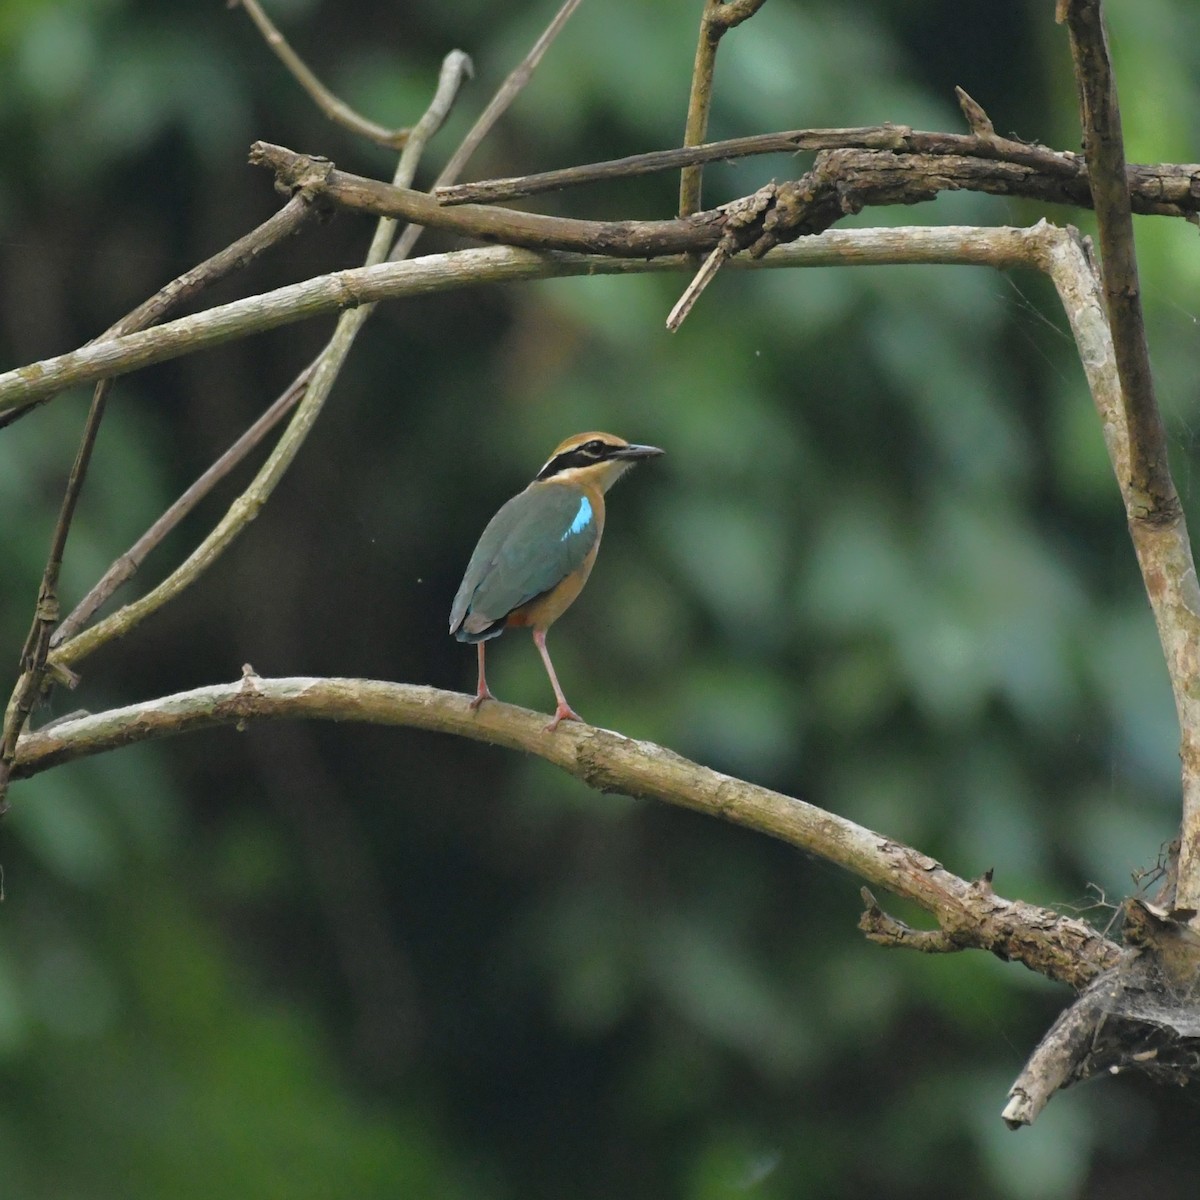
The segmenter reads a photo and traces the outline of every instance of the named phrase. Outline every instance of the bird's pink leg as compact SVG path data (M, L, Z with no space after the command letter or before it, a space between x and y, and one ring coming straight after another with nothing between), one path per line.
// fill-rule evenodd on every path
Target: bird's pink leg
M485 642L477 642L478 660L478 678L477 693L468 706L472 711L477 710L484 700L495 699L487 685L485 674Z
M582 722L582 718L570 707L566 700L556 675L546 644L544 630L533 630L533 639L539 651L551 682L557 701L557 707L552 721L544 727L546 732L554 732L562 720L572 720Z

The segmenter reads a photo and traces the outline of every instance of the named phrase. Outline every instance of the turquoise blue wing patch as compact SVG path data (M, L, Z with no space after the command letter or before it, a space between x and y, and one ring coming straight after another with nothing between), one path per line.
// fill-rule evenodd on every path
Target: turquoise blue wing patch
M487 526L473 554L451 611L450 628L462 640L478 640L499 634L501 627L493 628L519 606L552 589L572 572L580 569L599 537L599 526L592 502L582 489L566 484L548 484L527 489L506 503Z

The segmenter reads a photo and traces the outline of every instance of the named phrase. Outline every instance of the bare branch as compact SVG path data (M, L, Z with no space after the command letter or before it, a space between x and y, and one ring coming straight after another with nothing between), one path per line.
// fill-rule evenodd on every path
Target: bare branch
M99 608L125 583L135 574L147 556L211 490L251 453L299 400L308 384L306 371L193 483L107 571L55 630L50 640L51 648L59 645L83 628Z
M1097 976L1043 1037L1011 1089L1009 1102L1002 1115L1012 1129L1031 1124L1057 1090L1097 1075L1133 1072L1147 1075L1161 1084L1178 1087L1200 1080L1200 934L1187 923L1196 916L1194 910L1168 910L1131 897L1123 905L1125 951L1113 965Z
M588 274L629 274L680 270L690 265L684 258L632 259L590 255L536 253L504 246L427 256L414 260L335 272L210 309L138 333L92 345L0 375L0 411L25 400L110 375L118 375L254 333L371 302L413 297L476 284L513 282ZM739 256L730 267L970 262L1006 268L1028 263L1044 230L1062 231L1043 223L1033 229L958 227L900 227L846 232L834 231L782 247L759 262Z
M753 16L766 0L705 0L695 58L683 141L685 147L698 146L704 141L711 106L716 54L719 43L725 32ZM702 166L693 163L681 171L679 217L687 217L701 208Z
M1030 168L1047 178L1044 188L1053 188L1052 180L1059 180L1059 202L1091 207L1086 161L1079 155L977 132L967 135L914 130L906 126L885 124L877 126L797 130L752 136L630 156L619 159L522 176L435 188L437 200L448 207L465 203L496 203L606 180L635 177L686 166L764 154L843 149L880 150L903 154L987 159ZM1194 221L1200 206L1200 164L1129 164L1126 171L1135 213L1184 217ZM939 164L929 163L929 170L936 171Z
M1173 522L1181 510L1169 469L1165 431L1156 401L1142 308L1119 106L1100 0L1070 0L1064 5L1078 89L1085 150L1097 219L1107 310L1112 331L1130 436L1130 466L1137 507L1136 518L1158 523Z
M703 292L721 267L728 259L728 253L721 244L711 251L666 318L666 327L669 332L676 332L689 314Z
M96 387L51 542L30 630L20 657L21 672L5 712L0 744L0 816L6 811L5 792L16 739L42 689L49 668L47 654L60 611L57 587L65 546L111 388L111 381L102 378ZM155 323L174 307L243 266L299 228L312 212L307 192L301 191L279 212L237 242L171 282L112 326L105 337L127 333ZM48 399L50 395L19 405L0 419L0 427L20 417Z
M228 8L243 7L262 35L266 43L320 110L331 120L354 133L386 147L398 150L404 147L412 133L408 128L389 129L359 114L322 84L316 76L290 46L256 0L228 0Z
M1196 573L1186 522L1182 514L1173 522L1162 524L1143 520L1142 497L1132 484L1131 440L1115 348L1104 313L1104 296L1097 274L1082 246L1073 238L1053 246L1047 264L1072 326L1129 520L1129 528L1166 661L1180 726L1182 773L1183 815L1177 884L1172 902L1179 907L1200 908L1200 882L1197 878L1200 849L1200 668L1195 649L1200 643L1200 599L1196 593Z
M1103 982L1062 1012L1043 1038L1010 1090L1009 1099L1001 1115L1011 1130L1032 1124L1056 1091L1068 1084L1082 1061L1105 1011L1108 985Z
M1025 903L1009 901L953 875L933 859L813 805L700 766L659 746L586 725L564 725L551 736L544 731L544 716L494 701L473 712L466 696L423 686L364 680L299 678L262 680L250 670L239 683L206 687L63 723L20 739L15 774L20 779L69 761L146 740L259 719L324 719L409 727L458 735L538 755L601 791L659 800L721 818L793 844L927 909L959 942L1017 961L1053 979L1079 988L1118 959L1119 949L1086 923Z
M860 892L865 908L859 920L858 926L870 942L889 948L906 948L929 954L955 953L967 949L943 929L923 930L915 929L885 912L869 889L863 887Z
M870 205L911 204L933 199L944 190L974 190L1073 205L1088 204L1087 175L1058 160L1052 172L996 158L994 154L969 156L840 150L820 153L812 169L799 179L770 184L753 195L689 217L660 221L586 221L481 205L441 206L425 193L401 190L381 182L337 170L327 162L261 141L251 148L251 162L273 169L284 186L303 179L333 205L380 215L401 216L418 223L473 238L539 249L552 249L642 257L683 252L707 252L726 234L730 218L761 196L771 196L771 204L758 207L762 230L771 230L770 244L822 230L848 214ZM1158 212L1168 209L1156 187L1161 175L1146 180L1146 204ZM744 225L737 247L762 252L752 226ZM1190 190L1190 177L1180 179L1181 191ZM1183 211L1171 204L1169 211L1178 216Z
M437 177L434 185L453 182L479 146L498 121L528 84L532 74L579 5L582 0L566 0L554 17L523 59L505 79ZM423 226L410 223L398 240L389 257L393 262L408 257L423 231Z
M1056 13L1068 26L1080 104L1081 121L1099 234L1105 306L1111 331L1127 445L1122 484L1133 537L1167 661L1181 727L1182 812L1175 906L1200 910L1200 709L1196 697L1200 674L1195 648L1200 630L1200 598L1182 509L1170 472L1165 430L1156 399L1141 299L1119 104L1100 0L1063 0Z
M92 345L156 324L169 312L235 271L248 265L268 249L299 230L314 213L309 193L301 187L286 205L253 230L224 249L173 280L94 339ZM41 398L0 413L1 429L50 399L52 395L42 395Z
M775 234L768 224L777 205L779 214L786 211L780 203L782 191L773 185L769 185L753 195L734 202L724 208L725 223L720 242L703 263L667 317L666 329L675 333L723 265L745 246L749 246L751 257L759 257L775 243ZM811 206L816 199L815 189L803 197ZM840 208L845 198L844 192L838 202ZM813 222L813 233L819 222Z
M111 387L111 380L102 380L96 386L75 459L72 465L40 585L31 627L20 656L21 673L6 711L0 748L0 816L7 811L7 781L19 734L30 714L45 677L51 634L60 617L58 584L67 538L91 458Z
M118 610L94 628L64 643L52 654L52 663L74 662L112 637L122 636L200 577L254 518L290 465L315 422L361 326L374 308L370 301L343 313L327 346L302 376L304 386L294 385L302 395L290 422L254 479L195 550L180 566L146 595ZM414 128L402 152L395 177L402 183L410 183L428 139L441 125L469 67L469 58L455 50L444 61L435 97L425 115ZM379 221L367 258L368 268L382 264L391 246L395 224L387 220ZM324 169L313 169L312 176L320 178Z

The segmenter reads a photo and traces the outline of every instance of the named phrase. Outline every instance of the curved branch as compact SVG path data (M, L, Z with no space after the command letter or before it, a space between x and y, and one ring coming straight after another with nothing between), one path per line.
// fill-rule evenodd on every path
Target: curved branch
M357 134L385 147L399 150L406 145L412 131L407 128L389 129L359 114L327 88L293 49L266 14L256 0L229 0L229 8L243 7L268 46L322 113L332 121Z
M467 696L430 687L368 680L309 678L261 679L247 666L241 683L210 686L62 723L19 740L13 778L26 778L60 764L131 744L192 731L269 719L319 719L401 726L462 736L539 756L601 791L659 800L721 818L785 841L827 860L930 911L956 944L984 949L1077 988L1117 961L1119 949L1086 923L1034 905L1006 900L955 875L927 856L811 804L703 767L659 746L588 725L565 725L548 735L543 715L494 701L473 712Z

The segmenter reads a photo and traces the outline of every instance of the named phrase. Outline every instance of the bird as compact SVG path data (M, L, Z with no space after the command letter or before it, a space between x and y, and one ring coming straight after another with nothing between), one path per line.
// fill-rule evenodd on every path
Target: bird
M478 644L478 685L470 706L473 711L493 696L485 679L485 643L510 628L529 627L553 688L558 707L544 731L553 733L562 721L582 721L566 700L546 646L546 631L579 596L595 562L605 522L605 493L635 462L664 454L658 447L631 443L605 432L584 432L561 441L529 485L503 505L487 525L471 557L451 609L449 630L459 641Z

